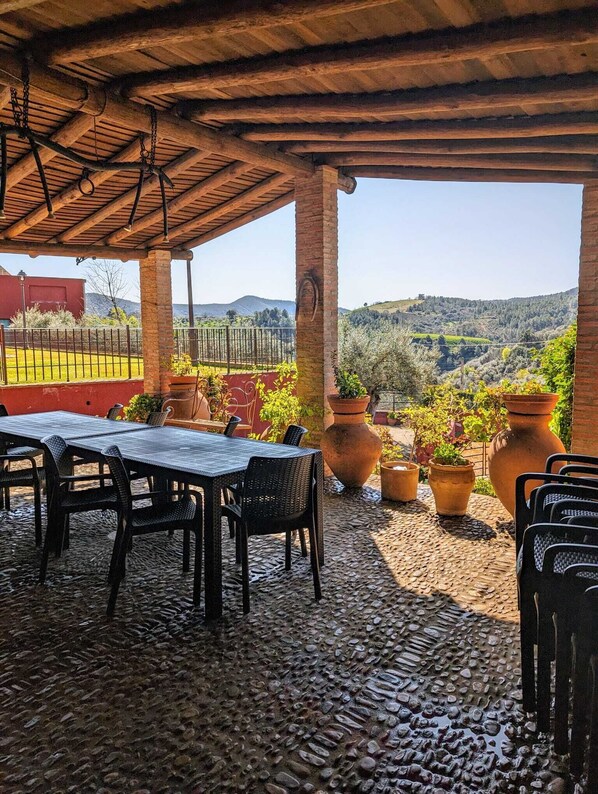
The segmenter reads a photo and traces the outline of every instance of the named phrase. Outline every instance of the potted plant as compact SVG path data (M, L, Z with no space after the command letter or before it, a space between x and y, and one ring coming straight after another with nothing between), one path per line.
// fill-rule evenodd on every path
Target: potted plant
M327 396L333 413L334 423L327 428L322 437L321 446L325 461L338 479L347 487L361 487L372 473L380 457L382 449L382 440L366 422L366 410L369 403L369 396L356 373L334 366L336 393Z
M398 412L394 411L389 411L386 416L388 425L392 426L396 426L398 422L399 417Z
M549 428L553 411L559 398L559 394L547 392L543 384L538 381L528 381L522 384L510 384L504 381L501 385L501 396L507 411L506 419L509 426L493 437L488 456L489 476L498 498L511 515L514 515L515 501L515 481L518 475L525 472L544 471L546 459L550 454L565 451L563 443ZM527 496L539 482L531 480L527 486Z
M170 362L170 392L176 394L183 392L193 391L195 387L197 379L197 375L196 370L189 355L185 353L180 355L172 355Z
M160 396L147 394L146 393L134 395L129 402L123 412L126 420L138 422L142 423L146 421L150 413L160 411L163 403L163 398Z
M475 483L475 476L473 463L464 458L457 446L451 443L445 442L436 447L429 463L429 483L434 496L437 513L442 516L462 516L466 514L470 495Z

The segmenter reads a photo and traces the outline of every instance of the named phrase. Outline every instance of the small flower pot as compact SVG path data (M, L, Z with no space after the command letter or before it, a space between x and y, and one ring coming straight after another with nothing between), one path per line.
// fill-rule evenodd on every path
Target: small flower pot
M386 461L380 464L381 488L382 498L388 500L400 502L408 502L417 499L417 490L419 475L419 466L413 462L397 460L398 461Z
M457 466L439 464L429 461L429 483L434 496L437 513L442 516L464 516L467 512L468 502L475 483L474 464L470 461L467 465Z
M390 426L396 426L398 421L396 418L391 418L387 416L387 424Z

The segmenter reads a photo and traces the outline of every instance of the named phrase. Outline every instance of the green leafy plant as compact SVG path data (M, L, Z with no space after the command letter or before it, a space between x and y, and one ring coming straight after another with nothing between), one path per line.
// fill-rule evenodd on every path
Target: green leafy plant
M145 422L148 418L149 414L156 411L160 411L163 403L163 398L157 395L143 394L137 394L132 397L128 404L124 409L124 416L127 421Z
M292 363L283 363L276 368L277 375L271 387L259 379L256 384L256 389L258 396L262 401L262 406L260 410L260 419L265 422L269 422L269 427L262 436L266 441L279 442L282 438L289 424L298 424L303 417L311 415L311 409L301 405L296 393L296 388L298 375L296 364Z
M380 463L391 460L402 460L404 456L401 449L401 445L394 439L387 427L379 425L373 425L374 430L382 441L382 450L375 472L380 473Z
M512 381L502 380L499 386L501 392L507 394L530 395L544 393L548 391L547 387L543 382L536 378L530 378L524 381Z
M387 414L387 418L389 419L398 420L399 418L399 413L395 411L389 411Z
M573 323L563 335L549 342L540 355L540 369L546 381L547 388L559 394L559 400L553 413L552 428L561 439L566 448L570 450L573 403L574 369L577 334L577 326Z
M465 458L464 458L459 449L453 444L446 442L436 447L433 454L432 462L437 464L451 466L465 466L469 465L469 461Z
M487 477L477 477L474 485L473 492L477 494L489 496L496 498L496 494L491 482Z
M198 382L198 388L204 396L209 406L211 418L216 421L227 421L228 417L227 409L230 398L230 392L228 384L223 375L216 370L207 370L200 378Z
M338 396L343 399L354 399L368 396L367 392L360 380L358 375L354 372L351 372L346 369L342 369L335 365L334 367L335 385L338 391Z
M195 369L190 356L186 353L179 355L172 355L170 362L170 371L175 376L185 376L194 374Z
M485 383L479 382L477 390L473 393L472 406L472 413L464 417L463 422L464 431L472 441L483 442L490 442L495 434L508 427L506 418L507 412L502 399L503 390L498 387L488 387Z
M463 430L463 421L469 410L464 396L447 381L438 386L429 388L424 392L421 403L412 405L401 412L400 416L414 432L414 439L410 459L415 458L419 464L426 466L435 450L442 443L451 443L459 447L465 446L470 440Z

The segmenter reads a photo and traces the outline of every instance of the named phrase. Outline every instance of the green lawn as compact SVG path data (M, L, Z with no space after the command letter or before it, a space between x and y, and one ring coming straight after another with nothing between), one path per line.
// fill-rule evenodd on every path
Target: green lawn
M469 345L482 344L487 344L491 342L491 340L487 338L465 336L449 335L445 334L444 337L448 346L457 345L462 341ZM435 342L442 334L435 334L415 333L412 335L414 339L421 339L429 337Z
M50 382L58 382L129 378L128 360L125 356L97 355L93 353L70 353L54 351L26 350L21 349L15 350L7 349L6 364L8 376L8 384ZM143 362L132 357L131 362L131 377L135 378L143 375Z

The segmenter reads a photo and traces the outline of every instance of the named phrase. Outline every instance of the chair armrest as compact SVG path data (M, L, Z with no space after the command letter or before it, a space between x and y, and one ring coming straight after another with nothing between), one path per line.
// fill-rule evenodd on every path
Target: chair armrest
M550 513L550 522L555 523L561 522L565 517L568 521L571 518L577 518L577 516L565 516L566 510L586 510L590 513L598 515L598 501L574 499L568 499L566 498L553 503Z
M573 453L568 453L556 453L549 456L546 461L546 472L551 474L552 470L553 464L559 462L585 463L598 466L598 457L583 454Z
M598 466L589 466L576 463L574 464L567 464L566 466L562 467L559 473L563 475L569 475L575 473L581 473L590 475L589 480L598 478Z
M580 574L586 572L595 573L598 580L598 559L595 563L577 563L566 568L563 574L566 579L576 578Z
M60 483L70 483L75 484L81 482L86 482L99 481L103 483L107 480L113 480L110 474L103 475L98 473L99 474L79 475L60 475L58 479Z
M0 461L14 462L17 461L29 461L33 468L37 469L37 463L32 455L24 455L0 455Z
M527 472L521 474L516 478L515 487L515 519L517 534L523 531L526 525L530 523L534 512L534 494L537 489L537 486L531 493L529 506L525 494L525 486L530 481L539 480L544 482L545 484L559 482L569 483L571 478L564 475L542 472Z
M171 490L149 491L139 494L133 494L131 498L134 501L139 501L153 498L154 497L185 496L191 496L201 507L202 501L201 494L197 491L186 490L182 489L173 489Z
M557 557L561 554L576 552L581 553L593 558L598 564L598 545L579 543L564 543L551 545L544 553L542 568L542 572L554 573L554 568ZM598 535L595 540L598 544Z

